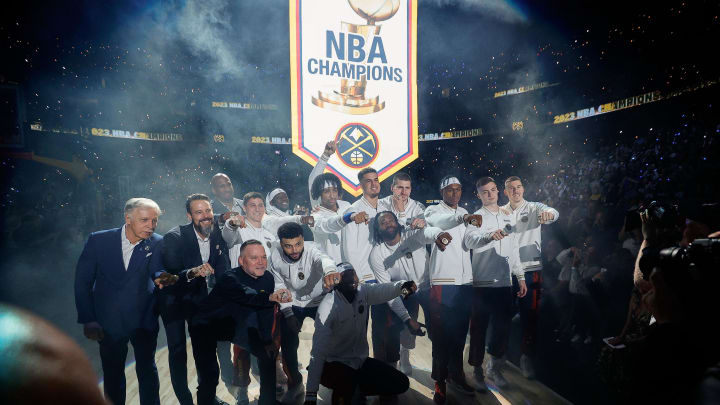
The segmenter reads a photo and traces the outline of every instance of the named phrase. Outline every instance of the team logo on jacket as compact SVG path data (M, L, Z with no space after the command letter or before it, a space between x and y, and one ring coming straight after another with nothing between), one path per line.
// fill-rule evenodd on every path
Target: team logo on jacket
M346 166L357 169L367 167L374 161L378 154L379 148L379 142L376 133L368 126L362 123L348 123L339 130L336 136L337 154L340 159Z
M303 272L299 272L298 275L298 279L300 280L304 280L305 276Z

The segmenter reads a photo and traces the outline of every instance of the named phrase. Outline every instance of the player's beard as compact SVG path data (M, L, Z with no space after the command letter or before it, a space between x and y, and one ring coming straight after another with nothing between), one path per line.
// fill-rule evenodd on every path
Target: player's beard
M357 289L353 285L353 283L349 283L345 281L341 281L341 282L337 284L335 288L344 295L348 302L353 302L355 297L357 293Z
M292 262L296 262L301 259L304 252L304 247L303 249L298 256L298 258L296 259L294 259L283 251L283 253L288 260Z
M194 227L198 233L203 234L201 235L209 236L212 232L214 228L214 224L212 220L211 219L208 225L203 225L204 222L199 222L196 226L194 223Z
M382 237L383 241L390 241L394 239L397 235L399 232L399 228L398 226L394 226L393 228L382 230L380 232L380 236Z

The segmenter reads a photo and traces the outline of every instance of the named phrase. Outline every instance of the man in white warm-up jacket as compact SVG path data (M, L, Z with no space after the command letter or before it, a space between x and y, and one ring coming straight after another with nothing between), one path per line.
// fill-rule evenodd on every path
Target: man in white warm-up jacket
M274 278L276 290L281 289L288 289L292 295L292 302L280 304L281 315L280 321L282 357L289 373L288 390L282 402L289 402L296 398L302 390L302 377L298 368L297 351L299 343L298 336L305 318L314 318L319 304L327 290L323 288L323 282L325 277L336 272L335 262L313 245L307 249L304 241L302 227L295 223L286 223L279 227L277 236L279 241L272 249L268 267Z
M468 395L472 395L474 391L467 383L462 364L462 356L470 318L470 304L472 293L472 270L469 251L462 242L469 223L482 223L482 217L468 214L464 208L458 206L462 193L461 182L455 176L447 176L441 180L440 189L443 201L436 205L429 206L424 213L428 225L439 228L447 232L456 243L452 243L443 251L436 246L432 247L429 269L430 289L430 298L428 306L428 329L432 343L432 354L433 360L431 377L436 381L435 385L434 402L441 404L446 401L446 380L450 380L451 386Z
M410 198L412 187L410 176L404 172L397 172L392 179L391 190L392 194L379 200L378 203L378 211L390 211L394 213L401 225L409 225L414 229L421 228L425 226L424 216L425 206L419 202Z
M373 228L376 243L371 252L369 261L377 282L381 283L402 280L413 280L418 286L418 293L403 300L397 297L386 304L374 306L372 314L373 320L372 336L373 340L373 350L375 358L393 364L400 360L401 364L400 370L408 376L413 372L409 361L409 351L415 347L415 336L424 333L418 332L419 326L417 322L418 310L421 304L426 312L429 289L429 283L426 267L426 243L436 243L442 249L446 248L443 240L449 243L451 239L448 233L433 227L413 230L409 227L403 227L392 211L382 211L376 217ZM402 352L406 352L405 357L408 370L404 369ZM403 351L399 350L402 342Z
M334 291L325 295L317 311L308 375L305 404L317 402L317 390L320 384L332 389L332 404L350 404L353 396L378 395L384 400L401 394L409 389L409 380L404 374L382 361L370 357L367 339L368 307L386 302L401 295L411 295L417 288L413 281L398 281L393 283L371 284L361 284L350 263L342 263L337 267L341 275L341 282L336 285Z
M482 177L476 183L477 193L484 206L474 213L483 217L480 227L470 226L465 235L464 242L467 247L473 249L473 290L469 362L474 368L474 376L480 391L487 391L482 366L485 352L487 329L491 324L491 333L488 344L488 352L491 356L488 365L487 375L500 389L508 385L501 372L510 332L513 302L512 275L517 278L520 289L516 296L523 297L527 291L520 259L514 220L510 213L500 208L497 203L499 191L493 177Z
M522 328L522 339L520 364L523 375L527 378L534 378L534 372L533 359L536 354L537 331L542 285L542 271L541 253L542 249L541 232L542 225L551 224L559 219L559 211L540 202L529 202L524 199L524 186L521 179L516 176L511 176L506 180L504 193L510 201L501 208L510 211L516 222L516 232L518 236L519 254L526 277L528 292L520 301L519 309Z
M373 221L378 211L378 199L380 191L380 185L377 171L372 168L364 168L358 174L358 179L364 194L345 211L344 215L351 213L362 212L366 213L366 223L349 223L341 230L341 241L343 262L348 262L352 264L361 283L374 282L374 276L369 265L368 258L374 242L368 225Z
M315 245L334 260L336 264L342 262L342 229L353 220L357 224L365 223L367 219L365 212L353 212L347 211L351 204L338 198L342 188L341 182L334 173L323 173L328 160L334 151L334 142L328 142L325 151L318 161L310 176L310 197L313 204L313 216L315 220L312 229Z
M312 216L308 216L292 215L283 217L271 216L266 214L266 209L262 194L255 192L248 192L243 199L243 208L246 216L238 215L230 217L225 223L222 229L222 235L228 246L230 259L233 266L237 266L240 253L240 247L244 241L253 239L262 242L267 254L270 258L270 251L272 243L277 240L277 229L283 224L289 222L301 224L310 224L313 220Z

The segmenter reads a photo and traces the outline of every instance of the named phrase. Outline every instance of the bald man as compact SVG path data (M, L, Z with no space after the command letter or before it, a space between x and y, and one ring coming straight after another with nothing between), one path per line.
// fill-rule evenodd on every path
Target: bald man
M89 405L108 405L98 386L98 379L90 362L81 348L68 336L44 320L23 310L4 304L0 304L0 371L0 403L21 405L50 403L62 405L80 404Z
M212 207L215 214L224 214L228 212L231 212L243 215L245 214L243 208L243 200L234 197L235 192L233 184L229 176L223 173L216 173L210 181L213 195ZM227 216L222 219L226 221L229 216Z

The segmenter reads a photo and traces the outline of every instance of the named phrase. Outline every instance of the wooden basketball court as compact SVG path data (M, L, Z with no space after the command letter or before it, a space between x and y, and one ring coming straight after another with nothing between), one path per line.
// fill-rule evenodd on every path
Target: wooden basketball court
M525 379L518 368L508 362L504 374L511 386L501 391L488 382L491 392L485 394L475 393L473 397L454 392L448 387L448 404L570 404L566 400L538 381ZM431 362L431 343L427 337L418 337L415 349L411 351L411 362L414 368L410 381L410 389L399 398L399 404L419 404L428 405L433 404L432 397L435 382L430 378ZM160 398L163 405L178 405L171 384L167 357L168 351L166 346L156 352L156 359L160 380ZM298 356L304 378L307 374L305 368L309 361L313 329L313 319L305 319L300 337L300 344ZM134 362L126 367L127 387L127 404L139 404L138 388ZM195 398L197 383L197 378L189 339L187 343L188 361L188 378L190 390ZM217 396L232 405L236 402L221 380L217 390ZM330 404L330 391L321 386L318 396L318 404ZM249 390L251 403L259 396L259 384L251 374L252 381ZM467 363L468 344L466 342L465 353L465 369L468 380L472 386L472 368ZM368 397L368 404L378 403L377 397ZM303 395L297 398L297 404L303 404ZM368 330L368 342L370 342L370 330ZM372 345L370 344L370 354L372 357ZM422 322L422 310L420 316Z

